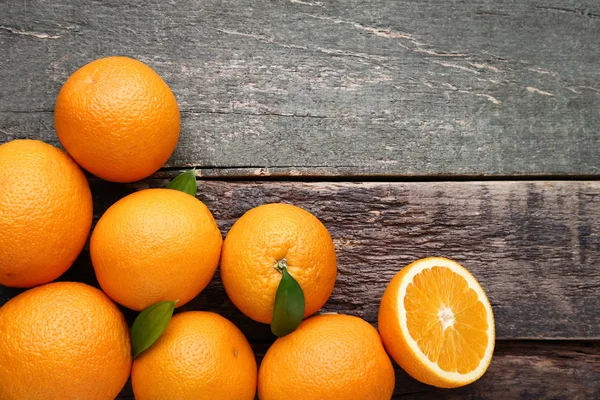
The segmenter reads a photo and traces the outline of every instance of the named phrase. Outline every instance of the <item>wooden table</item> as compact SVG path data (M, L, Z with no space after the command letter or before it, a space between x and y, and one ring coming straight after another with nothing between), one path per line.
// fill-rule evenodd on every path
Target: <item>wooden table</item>
M58 90L70 74L90 60L109 55L130 55L152 66L172 87L182 111L182 133L179 146L165 168L150 179L131 185L110 184L91 177L96 219L115 200L139 188L165 185L167 179L192 166L198 170L199 198L211 208L224 235L235 220L251 207L268 202L290 202L313 212L326 224L334 239L339 259L339 273L335 291L324 309L357 315L375 324L380 297L392 276L412 259L441 254L463 263L480 280L492 303L497 323L497 349L490 369L480 381L462 389L440 390L420 384L398 369L395 399L600 399L600 3L590 0L586 7L567 0L443 0L311 0L147 1L121 0L41 1L1 0L0 9L0 143L19 138L37 138L59 146L53 127L53 107ZM272 340L268 326L252 322L231 305L217 275L211 285L183 309L215 310L234 321L252 342L260 358ZM62 279L95 283L87 249ZM19 291L0 287L0 305ZM118 399L133 398L129 385Z

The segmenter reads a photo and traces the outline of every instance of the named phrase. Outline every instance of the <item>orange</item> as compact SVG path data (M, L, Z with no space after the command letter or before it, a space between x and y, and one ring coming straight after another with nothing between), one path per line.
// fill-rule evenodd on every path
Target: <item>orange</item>
M62 144L72 157L86 170L103 179L116 182L130 182L142 179L152 174L166 162L176 147L180 130L180 115L175 97L167 85L155 71L140 61L125 57L106 57L92 62L82 67L70 76L60 91L56 101L54 118L56 131Z
M69 268L84 246L92 223L92 198L89 186L84 174L74 161L64 152L50 145L34 140L17 140L0 145L0 285L16 287L31 287L49 282L57 278Z
M482 288L473 276L463 267L454 261L440 257L431 257L415 261L404 268L392 279L383 296L379 313L379 329L386 349L396 361L406 372L419 381L439 387L450 388L466 385L476 380L484 374L490 364L494 347L495 333L493 314L490 304Z
M305 317L314 313L322 307L332 293L336 276L336 257L333 242L325 226L311 213L293 205L276 203L262 205L247 212L233 225L226 238L223 247L220 271L223 284L230 299L246 315L259 322L271 323L275 295L282 275L273 267L281 261L285 261L289 272L301 286L305 296Z
M96 276L102 288L114 301L131 309L139 311L159 301L166 300L178 301L178 307L193 299L207 286L217 268L222 242L222 236L211 213L203 203L194 197L180 191L169 189L148 189L131 194L113 204L99 220L91 237L90 248L91 257Z
M127 381L131 366L131 354L128 328L125 320L114 303L99 290L82 283L68 282L58 282L36 287L15 297L0 308L0 400L26 399L47 400L114 400Z
M311 400L387 400L391 399L395 384L394 369L375 328L360 318L346 315L329 314L315 316L303 321L295 331L288 335L277 339L267 352L260 366L258 380L258 392L260 400L288 400L292 399Z
M209 312L194 311L178 314L173 317L163 335L134 361L132 372L132 385L136 400L169 400L173 399L184 400L254 400L256 390L257 366L253 352L248 342L240 330L232 323L219 315Z

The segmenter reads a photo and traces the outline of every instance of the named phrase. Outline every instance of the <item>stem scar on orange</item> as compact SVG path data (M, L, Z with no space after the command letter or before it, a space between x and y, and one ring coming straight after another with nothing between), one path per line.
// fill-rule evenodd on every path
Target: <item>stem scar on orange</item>
M247 212L233 225L224 241L220 269L223 285L230 299L245 315L259 322L268 324L272 322L275 296L283 274L276 267L284 260L288 273L299 283L305 298L304 317L314 314L325 304L333 290L337 271L334 245L329 233L323 224L313 215L307 211L289 204L275 203L258 206Z

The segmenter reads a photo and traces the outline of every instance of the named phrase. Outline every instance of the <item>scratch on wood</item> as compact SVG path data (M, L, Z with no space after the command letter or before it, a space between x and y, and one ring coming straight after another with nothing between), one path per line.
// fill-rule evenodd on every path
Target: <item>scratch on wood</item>
M341 56L355 57L359 58L379 61L383 61L389 59L386 57L362 53L350 52L337 49L329 49L320 47L312 48L298 45L281 43L261 35L252 34L226 29L212 28L219 32L232 35L252 38L260 42L271 44L282 47L310 51L318 51L323 53Z
M61 35L53 35L46 33L37 32L20 30L5 26L0 26L0 30L2 30L13 34L33 37L41 39L57 39L61 37Z
M300 0L288 0L292 3L300 4L304 5L315 6L321 6L324 4L321 2L308 2Z
M439 51L428 49L416 48L414 49L410 49L418 53L422 53L435 56L444 57L466 57L467 55L462 53L446 52ZM418 46L422 46L424 44L414 41L413 42L414 44Z
M417 40L409 33L394 31L390 29L385 29L370 27L359 23L336 18L327 17L305 13L309 17L321 20L330 21L336 24L347 24L359 29L363 30L380 37L402 39L406 40L413 44L416 48L411 48L401 44L399 45L402 47L415 52L441 57L466 57L466 54L451 52L440 51L423 48L426 44L422 43Z
M457 90L459 89L455 86L449 83L442 83L442 85L452 90Z
M449 68L453 68L463 70L471 73L478 74L479 74L479 72L475 70L458 64L441 62L435 62L438 64Z
M474 94L479 97L483 97L490 101L491 102L495 104L500 104L501 102L496 98L490 95L486 94Z
M554 72L546 70L544 70L540 68L526 68L526 70L542 74L548 74L552 76L556 76L557 74Z
M554 96L552 93L545 91L532 87L527 87L526 90L532 93L535 93L547 96L554 97Z
M399 38L404 39L413 40L413 38L410 34L398 32L393 31L389 29L382 29L370 27L361 24L356 22L348 21L340 19L309 14L304 14L316 19L330 21L336 24L348 24L376 35L378 36L392 38Z
M573 9L563 8L559 7L545 6L534 6L534 8L541 10L576 14L584 17L595 18L600 18L600 14L590 12L589 8Z
M337 49L330 49L318 47L314 49L308 48L305 49L310 50L316 50L324 53L329 54L344 56L355 57L359 58L379 61L383 61L389 59L386 57L380 56L363 53L349 52Z
M273 42L269 39L261 35L250 34L236 31L223 29L215 28L214 29L219 32L237 36L240 36L252 38L257 39L255 40L271 43Z
M488 64L478 63L468 63L472 66L479 69L488 69L494 72L499 73L500 71L498 68Z
M597 92L598 93L600 93L600 89L598 88L593 87L589 86L579 86L580 89L585 89Z

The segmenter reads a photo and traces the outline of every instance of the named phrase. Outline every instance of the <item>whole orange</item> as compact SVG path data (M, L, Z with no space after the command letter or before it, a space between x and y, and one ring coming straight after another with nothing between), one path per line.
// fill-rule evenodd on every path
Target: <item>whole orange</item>
M322 307L332 293L336 277L336 256L332 239L324 225L312 214L298 207L288 204L274 203L259 206L245 213L231 228L223 245L220 270L223 284L230 299L246 315L259 322L271 323L275 295L282 275L274 268L282 259L286 262L288 271L301 286L305 297L305 317L314 313Z
M277 339L267 352L260 366L258 380L258 392L260 400L286 400L298 398L304 400L390 400L395 386L395 373L391 362L386 353L379 335L372 326L360 318L341 314L327 314L312 317L303 321L295 331L288 335Z
M222 236L211 213L203 203L194 197L180 191L169 189L147 189L128 195L111 206L99 220L92 234L90 245L91 257L96 276L102 288L114 301L131 309L139 311L159 301L166 300L178 301L178 307L188 302L200 293L210 281L218 265L222 242Z
M140 61L125 57L106 57L92 62L82 67L70 76L60 91L56 101L54 118L56 131L62 144L72 157L86 170L103 179L116 182L130 182L142 179L152 174L166 162L176 147L180 130L180 115L175 97L168 86L154 70Z
M17 140L0 145L0 285L16 287L31 287L49 282L57 278L69 268L84 246L92 223L92 199L90 189L84 174L74 161L64 152L48 144L34 140Z
M132 372L132 386L136 400L169 400L173 399L186 400L254 400L256 390L257 366L253 352L248 342L240 330L232 323L219 315L209 312L194 311L178 314L173 317L163 335L147 350L134 360Z
M0 310L0 400L26 399L47 400L113 400L127 382L131 366L131 354L128 328L125 320L114 303L99 290L82 283L68 282L56 282L30 289L8 301Z

